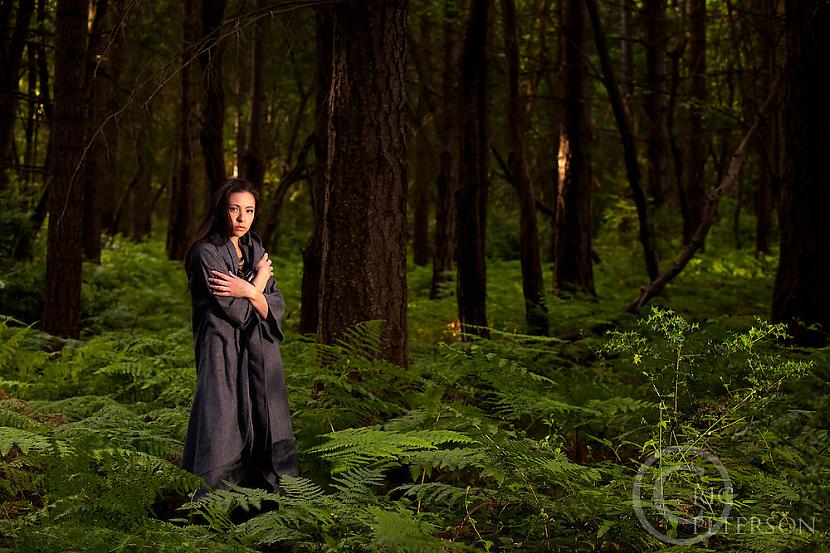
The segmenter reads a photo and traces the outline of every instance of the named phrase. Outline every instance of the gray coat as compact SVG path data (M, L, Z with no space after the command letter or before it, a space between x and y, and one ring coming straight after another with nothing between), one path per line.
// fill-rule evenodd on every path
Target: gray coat
M214 276L210 269L239 275L236 250L229 239L223 246L217 246L208 241L201 242L192 249L191 276L192 318L197 380L184 447L181 467L203 477L204 483L196 497L206 494L205 483L211 488L225 488L221 480L252 487L264 487L276 492L280 474L298 475L295 445L284 379L284 371L279 344L284 338L281 322L286 303L272 276L264 291L268 306L267 318L263 319L248 299L213 295L206 279ZM265 252L259 235L250 231L239 239L239 245L251 268L255 268Z

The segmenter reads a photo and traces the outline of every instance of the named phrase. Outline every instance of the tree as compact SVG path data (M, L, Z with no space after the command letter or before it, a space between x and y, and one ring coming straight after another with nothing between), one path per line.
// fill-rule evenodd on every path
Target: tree
M787 26L787 67L784 107L785 164L779 211L780 241L780 255L772 302L772 319L776 322L787 321L796 340L806 343L819 342L830 329L830 290L826 287L830 274L830 220L826 213L830 200L830 160L827 155L830 150L830 106L827 101L830 96L830 76L826 69L830 63L830 6L822 0L788 0L786 4ZM812 324L822 325L818 332L807 328Z
M402 366L407 366L406 205L407 170L405 124L405 67L407 36L406 24L407 0L354 0L334 5L333 17L332 74L327 131L328 143L323 211L322 261L319 307L318 338L322 343L334 343L351 325L368 320L384 320L379 357Z
M686 157L684 173L684 192L688 215L684 222L684 243L688 243L694 230L699 226L703 213L705 197L704 176L705 156L705 138L703 112L706 99L706 0L689 0L688 20L689 24L689 43L688 70L690 81L688 120L688 135L686 149Z
M178 118L178 125L175 132L177 144L176 149L176 160L170 195L167 242L167 254L170 259L182 259L189 244L189 231L192 212L192 179L193 169L192 124L194 105L192 86L192 69L191 64L194 53L194 44L198 35L197 27L196 0L183 0L182 39L183 62L180 71L180 88Z
M649 170L649 185L655 206L660 206L665 202L668 191L668 167L669 121L666 54L667 44L666 0L649 0L644 3L646 26L646 68L648 93L646 97L645 111L649 119L648 148Z
M21 61L29 30L29 24L34 11L34 0L21 0L18 4L16 14L15 23L13 27L8 24L11 20L11 12L14 2L8 0L0 4L0 19L3 23L0 27L0 191L7 187L8 179L7 170L11 164L8 158L13 136L13 128L16 117L17 99L19 92L19 74ZM11 34L7 35L10 30Z
M564 113L559 155L561 168L556 206L555 283L559 291L595 293L592 266L591 226L592 212L592 182L590 148L591 133L589 109L590 85L587 72L588 63L586 58L588 18L587 10L582 0L565 0L562 24L564 76Z
M459 130L459 180L456 198L457 275L456 290L459 318L463 340L469 340L468 333L489 338L486 314L486 270L485 247L490 138L489 105L489 66L487 45L490 39L490 15L492 4L491 0L471 1L463 49L460 57L458 102L457 107L460 119Z
M224 155L224 137L225 101L222 62L223 43L219 38L219 31L227 4L227 0L202 0L201 9L201 37L206 43L199 56L204 79L202 108L201 112L202 122L200 137L204 158L207 178L213 191L217 190L226 179L226 169Z
M441 284L452 280L451 272L456 254L456 221L455 198L458 180L458 132L459 118L456 110L458 83L454 70L458 65L458 48L455 38L457 13L455 0L445 0L443 10L443 63L441 87L442 99L438 115L441 121L437 129L439 148L438 172L436 178L435 203L435 225L433 256L433 272L430 290L430 299L437 299L441 292Z
M332 17L331 8L325 6L315 8L316 47L315 88L315 125L314 129L315 177L309 180L310 197L313 217L312 226L312 233L303 251L303 271L301 289L301 307L300 332L317 334L319 317L319 295L322 252L323 217L323 206L325 191L327 187L325 179L328 154L328 143L329 95L331 86L332 68Z
M629 184L638 214L639 228L639 239L643 248L645 265L649 279L653 281L659 276L659 261L655 243L654 234L645 193L641 183L641 173L637 154L636 141L631 125L631 119L616 82L608 51L607 43L602 27L596 0L585 0L593 28L604 81L623 145L625 163Z
M88 0L59 0L57 6L55 56L55 100L52 133L51 182L48 201L49 217L47 249L46 284L43 318L43 330L49 333L78 339L80 332L80 303L81 295L83 176L81 161L84 144L84 133L87 114L86 65L77 61L86 59Z
M545 300L535 212L535 194L529 175L526 153L522 137L524 129L519 93L519 80L520 66L518 36L515 0L502 0L502 9L508 72L507 131L508 156L507 160L512 181L518 193L520 205L520 251L523 291L528 332L532 334L547 335L549 327L547 306Z

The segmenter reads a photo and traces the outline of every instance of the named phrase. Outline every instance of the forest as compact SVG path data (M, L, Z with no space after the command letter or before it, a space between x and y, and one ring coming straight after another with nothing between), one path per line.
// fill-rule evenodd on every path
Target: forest
M815 0L0 0L0 551L331 552L830 551L830 216L830 1ZM231 176L249 180L260 194L252 229L261 237L285 302L281 350L300 473L281 477L282 494L236 484L194 500L201 479L180 467L197 378L185 254L211 209L211 197Z

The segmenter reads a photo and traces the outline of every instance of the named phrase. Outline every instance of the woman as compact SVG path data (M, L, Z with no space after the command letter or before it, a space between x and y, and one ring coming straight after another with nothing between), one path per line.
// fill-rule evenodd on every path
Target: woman
M222 481L279 492L279 475L299 475L279 344L284 338L280 323L285 307L284 300L275 282L270 261L259 236L250 230L256 211L258 192L247 180L232 177L214 195L213 208L184 257L192 299L192 315L197 381L184 447L181 467L204 478L194 499L201 497L211 488L227 488Z

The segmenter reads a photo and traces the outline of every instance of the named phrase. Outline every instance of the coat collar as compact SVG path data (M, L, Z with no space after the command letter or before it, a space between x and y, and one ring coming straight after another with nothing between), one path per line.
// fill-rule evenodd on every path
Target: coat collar
M260 239L254 232L250 230L238 240L240 248L250 261L252 267L256 267L264 252ZM236 249L233 245L232 241L228 239L225 245L226 255L234 271L237 269L239 260L237 256Z

